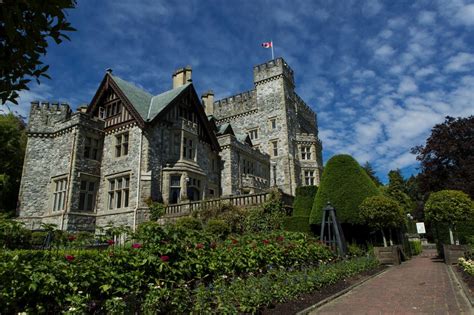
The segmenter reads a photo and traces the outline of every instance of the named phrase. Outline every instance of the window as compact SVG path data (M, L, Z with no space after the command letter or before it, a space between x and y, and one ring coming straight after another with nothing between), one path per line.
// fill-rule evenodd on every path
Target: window
M278 141L273 141L271 142L272 146L272 150L273 156L278 156Z
M251 130L249 130L249 136L251 140L258 139L258 128Z
M189 139L185 137L183 137L183 158L186 158L194 160L195 158L195 154L196 150L195 145L192 139Z
M67 178L64 178L60 179L54 181L53 205L53 211L63 211L65 208L67 189Z
M85 139L84 152L84 158L99 160L99 140L91 137L86 137Z
M96 187L96 182L92 181L81 180L80 185L79 210L82 211L92 211L94 208L95 193Z
M129 204L129 188L130 180L129 176L125 176L121 177L114 178L109 180L109 209L116 209L127 208Z
M276 129L276 118L272 118L271 120L270 118L270 123L271 129Z
M107 118L113 116L114 116L120 113L121 111L121 105L119 102L115 102L106 106L106 116Z
M179 175L175 175L170 177L170 193L169 202L170 204L174 204L178 202L179 200L180 193L181 189L181 185L180 180L181 182L181 176Z
M175 156L180 156L181 142L181 134L179 133L175 133L174 136L174 150Z
M116 136L116 157L118 157L128 155L129 143L129 136L128 132L124 133L123 133Z
M311 147L309 146L302 146L301 149L301 156L302 160L311 160Z
M275 187L276 185L276 177L277 173L276 175L277 170L276 165L274 165L272 166L273 174L273 183Z
M314 171L312 170L307 170L305 171L304 172L304 177L305 185L314 185Z

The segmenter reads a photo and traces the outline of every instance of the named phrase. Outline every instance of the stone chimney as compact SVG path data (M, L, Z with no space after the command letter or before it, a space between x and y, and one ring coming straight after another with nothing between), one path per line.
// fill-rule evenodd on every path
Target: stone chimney
M181 68L175 71L176 72L172 75L173 83L173 89L180 87L189 82L191 82L191 78L192 72L191 66L186 66L185 68Z
M205 111L208 116L214 114L214 95L213 91L209 90L201 96L202 103L205 108Z

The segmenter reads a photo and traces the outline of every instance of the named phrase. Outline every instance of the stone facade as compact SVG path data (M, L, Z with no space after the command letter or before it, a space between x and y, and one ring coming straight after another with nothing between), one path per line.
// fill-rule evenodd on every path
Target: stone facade
M277 186L286 193L294 195L296 187L304 185L319 185L320 176L322 171L322 144L318 137L318 131L316 115L312 109L296 94L295 89L293 71L281 57L254 67L254 90L242 93L216 101L211 104L204 102L206 106L206 113L213 116L218 126L230 123L236 133L248 134L255 148L270 155L271 170L270 175L271 186Z
M39 229L42 223L52 223L65 230L94 230L98 227L109 225L126 225L134 228L148 218L147 201L152 200L169 204L215 198L224 196L263 192L271 186L279 186L285 193L293 194L296 187L308 182L307 172L313 172L311 182L318 185L321 168L321 143L317 137L316 115L294 92L293 72L280 58L254 68L254 90L215 102L210 91L199 100L192 84L190 67L180 69L173 74L173 89L155 96L107 72L90 104L73 113L68 105L33 102L29 118L27 146L19 197L18 217L31 229Z

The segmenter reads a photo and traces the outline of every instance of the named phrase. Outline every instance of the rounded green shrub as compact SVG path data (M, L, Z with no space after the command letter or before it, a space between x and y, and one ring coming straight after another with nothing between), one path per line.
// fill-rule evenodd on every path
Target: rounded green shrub
M297 232L301 232L308 233L311 231L309 223L309 216L291 216L293 217L288 217L284 219L283 223L283 227L286 231Z
M473 203L469 196L462 191L452 190L444 190L432 193L431 193L425 205L425 211L426 219L433 222L444 222L450 225L455 225L459 222L464 221L468 221L474 217L474 210Z
M202 228L202 224L200 220L196 218L190 217L183 217L176 220L176 226L182 228L192 230L201 230Z
M213 235L220 236L224 236L228 235L230 231L230 227L229 226L224 220L218 219L212 219L207 222L205 229L208 232Z
M364 199L371 196L380 195L380 192L374 183L354 158L348 155L336 155L328 161L323 172L319 188L315 198L310 217L310 224L320 224L322 216L322 210L329 201L335 208L339 222L353 224L361 224L362 222L357 209Z

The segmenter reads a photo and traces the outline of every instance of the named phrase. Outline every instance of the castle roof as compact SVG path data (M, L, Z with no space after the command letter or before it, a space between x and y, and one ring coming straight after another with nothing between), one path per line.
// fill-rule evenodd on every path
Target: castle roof
M191 84L191 82L177 88L169 90L160 94L154 96L151 94L133 84L122 79L114 75L111 75L112 78L132 104L141 117L145 121L151 121L177 97Z

